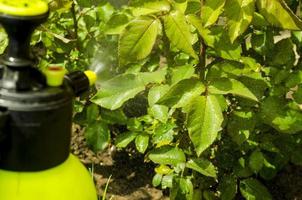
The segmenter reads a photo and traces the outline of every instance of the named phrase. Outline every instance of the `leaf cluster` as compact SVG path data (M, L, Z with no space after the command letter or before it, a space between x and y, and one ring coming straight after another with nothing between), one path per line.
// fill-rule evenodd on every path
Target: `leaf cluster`
M301 165L302 117L301 111L302 95L302 42L302 23L299 15L302 1L264 0L139 0L123 1L88 0L56 0L50 2L52 9L50 20L36 32L32 44L41 53L39 62L41 67L51 64L65 65L69 70L84 69L88 66L104 68L100 74L100 83L92 98L80 99L75 106L76 110L75 121L86 127L86 139L94 151L104 150L109 144L114 145L119 149L132 148L145 155L145 161L155 163L153 185L169 190L171 199L191 200L206 199L233 199L237 196L247 199L273 199L262 180L270 180L289 163Z

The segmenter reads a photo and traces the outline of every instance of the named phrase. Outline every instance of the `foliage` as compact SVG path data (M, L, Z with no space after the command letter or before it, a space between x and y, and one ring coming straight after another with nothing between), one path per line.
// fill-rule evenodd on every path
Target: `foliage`
M106 66L100 74L100 81L90 102L86 97L75 103L76 110L75 121L86 127L86 136L90 146L96 151L104 150L110 142L120 148L135 148L137 152L145 155L146 161L155 163L154 186L159 186L163 189L170 189L170 199L232 199L240 195L246 199L273 199L262 182L271 179L288 163L301 165L302 117L301 110L302 62L302 37L299 5L302 1L294 0L153 0L112 1L98 0L58 0L50 2L52 10L49 22L43 25L35 34L32 44L40 57L40 66L44 67L50 64L60 64L71 70L84 69L88 66Z

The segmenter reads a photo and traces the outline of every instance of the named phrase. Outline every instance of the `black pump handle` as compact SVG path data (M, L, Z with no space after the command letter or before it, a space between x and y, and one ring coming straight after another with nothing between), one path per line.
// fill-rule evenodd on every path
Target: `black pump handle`
M15 16L3 14L0 14L0 23L4 28L7 34L9 39L9 43L5 53L2 59L2 64L12 67L27 67L32 65L32 61L30 57L30 52L29 54L31 36L35 28L48 19L48 13L37 16L31 16L27 17L19 16Z

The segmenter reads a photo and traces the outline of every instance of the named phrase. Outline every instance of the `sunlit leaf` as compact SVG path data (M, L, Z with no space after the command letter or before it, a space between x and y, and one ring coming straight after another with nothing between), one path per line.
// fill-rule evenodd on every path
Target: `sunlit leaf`
M168 93L168 91L170 87L167 85L162 85L158 86L151 88L148 94L148 101L150 106L154 105L167 91Z
M265 18L269 23L277 27L279 27L284 29L297 30L301 30L302 26L302 22L290 9L283 0L257 0L257 6L260 12Z
M220 78L222 79L213 80L210 86L209 87L209 92L212 94L232 94L247 98L256 101L258 101L256 96L242 83L241 82L234 79Z
M166 70L159 70L157 71L148 73L148 72L144 73L132 74L124 74L114 77L114 78L102 83L102 88L97 93L97 94L90 100L96 104L108 109L115 110L119 108L128 100L134 97L139 93L144 90L146 85L150 83L159 83L163 81L165 77Z
M162 104L166 105L170 107L174 107L176 108L183 107L188 104L191 99L199 95L203 92L205 91L205 86L197 79L193 78L191 79L186 79L182 81L181 81L169 89L169 90L166 94L162 96L158 102L158 104Z
M119 135L118 136L115 141L116 147L120 148L124 148L126 147L136 138L137 134L138 133L132 132L126 132L128 133L124 133Z
M221 13L222 15L223 10L226 0L206 0L204 5L201 10L201 17L204 27L207 27L213 25L218 19L220 15Z
M105 29L105 33L109 35L120 34L121 34L127 25L128 25L129 21L128 16L125 14L115 14L111 16L111 17L107 23Z
M186 17L192 25L198 30L198 32L204 40L207 46L211 47L212 49L208 48L208 53L213 54L218 57L220 57L231 60L239 60L241 57L242 48L238 41L231 42L230 38L227 33L222 26L215 26L208 28L204 28L200 19L194 15L190 15Z
M171 190L170 197L171 200L181 200L179 199L186 200L191 200L193 199L193 195L194 187L192 181L189 179L181 178L177 178L173 180L173 186Z
M120 38L119 45L119 52L120 64L123 65L128 63L146 58L151 52L155 43L158 34L160 29L160 23L158 19L149 17L140 17L130 22L123 33Z
M165 146L157 149L152 150L149 154L149 159L155 163L167 165L176 165L179 163L183 163L186 161L186 157L183 151L180 149L176 147L169 146Z
M227 0L226 2L225 9L225 13L228 19L228 28L230 39L231 37L231 42L235 41L237 37L244 33L252 21L254 15L255 7L255 1L253 0Z
M168 114L169 108L167 106L161 105L153 105L150 109L150 114L156 119L164 123L166 123L168 119Z
M147 149L149 144L149 136L145 134L141 134L139 135L135 138L135 142L136 148L140 153L144 153Z
M199 159L192 159L187 162L186 167L194 170L206 176L207 176L211 177L216 178L217 174L217 172L214 165L209 161L201 158Z
M170 41L172 45L181 50L191 55L192 57L197 58L197 56L192 46L193 44L193 35L190 31L190 27L189 26L186 22L185 16L180 12L178 11L173 11L164 17L164 26L165 32Z
M223 121L223 117L221 109L218 101L215 95L208 96L199 96L190 102L184 111L187 113L187 122L186 122L189 133L190 138L193 143L195 147L195 150L198 156L212 144L216 140L218 133L221 129L221 125Z
M164 12L168 12L170 9L170 4L168 1L164 0L146 0L148 1L144 1L141 5L141 3L137 3L133 5L134 7L132 10L133 15L136 16L153 14L158 13Z
M195 71L194 66L190 65L183 65L185 66L180 66L175 68L172 70L171 81L172 85L173 85L185 79L187 79L191 78L194 74Z

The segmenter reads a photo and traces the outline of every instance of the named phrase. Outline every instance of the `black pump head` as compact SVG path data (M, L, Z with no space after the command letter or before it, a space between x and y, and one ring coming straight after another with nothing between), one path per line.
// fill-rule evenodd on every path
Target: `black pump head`
M34 0L29 1L21 0L0 0L0 24L3 26L7 33L9 38L9 44L4 55L1 60L1 63L7 66L12 67L27 67L33 64L30 58L29 50L31 35L36 27L47 20L48 16L48 7L46 2Z
M29 49L31 36L35 28L42 23L46 21L48 15L46 14L38 16L32 17L21 17L11 16L0 14L0 22L6 31L8 35L9 39L9 44L4 55L1 60L2 64L12 67L27 67L32 65L32 61L30 57Z

